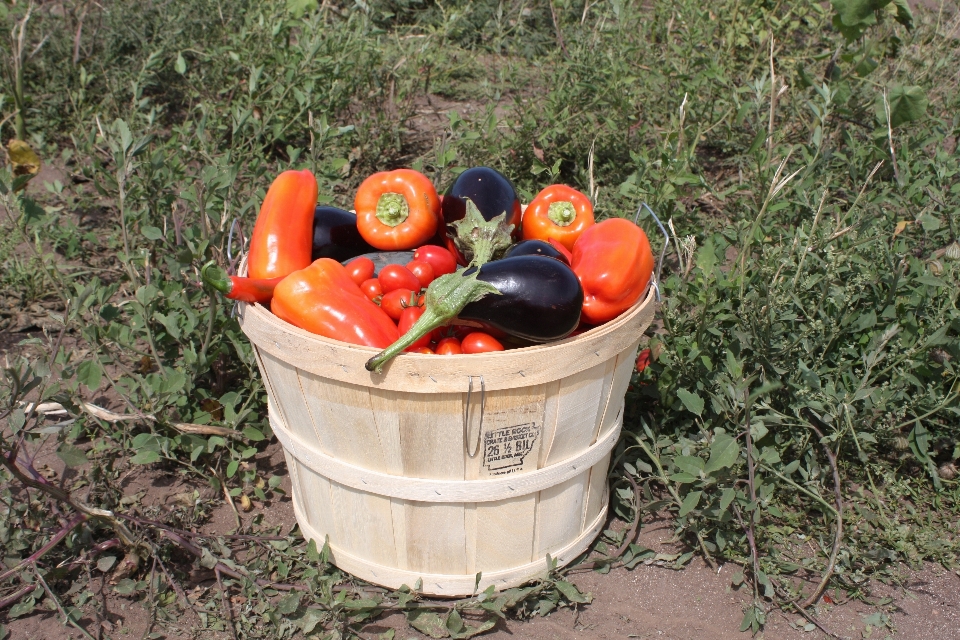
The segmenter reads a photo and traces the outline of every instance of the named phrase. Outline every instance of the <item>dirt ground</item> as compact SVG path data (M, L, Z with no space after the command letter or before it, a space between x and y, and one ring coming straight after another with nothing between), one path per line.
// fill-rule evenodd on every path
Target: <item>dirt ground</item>
M483 637L492 640L599 640L635 638L665 640L720 640L750 637L738 631L743 609L750 599L748 591L731 589L731 578L740 568L727 564L715 571L697 559L681 571L641 564L632 570L616 569L605 575L592 571L573 571L570 578L582 592L591 593L593 601L576 609L565 608L529 621L505 621ZM960 640L960 575L931 564L916 572L900 566L898 588L873 581L868 588L868 602L817 605L816 614L824 627L841 638L895 638L909 640ZM94 582L107 598L103 638L143 638L150 616L145 602L120 597L98 577ZM171 505L180 494L196 489L213 497L209 487L185 484L179 476L144 468L126 479L126 491L143 493L141 505ZM78 630L63 626L54 612L39 611L18 620L0 619L7 627L10 640L79 640L84 637ZM829 637L817 629L803 630L807 622L795 614L784 614L776 610L769 613L766 628L761 637L771 639L812 639ZM660 553L676 552L669 520L645 517L637 542ZM398 640L427 639L407 625L401 614L392 614L361 627L360 637L373 640L393 628ZM229 640L229 633L205 631L191 633L190 614L174 622L154 625L152 637L173 640L202 637L206 640ZM289 497L258 505L242 517L245 521L263 512L266 525L281 525L286 532L296 523ZM201 531L208 533L225 533L236 528L234 512L225 504L215 510ZM257 457L258 466L283 472L280 445L273 444ZM183 587L189 598L217 585L201 571ZM88 606L83 623L89 630L96 627L97 610ZM55 455L40 457L60 475L64 466ZM284 488L289 490L289 479L285 476Z

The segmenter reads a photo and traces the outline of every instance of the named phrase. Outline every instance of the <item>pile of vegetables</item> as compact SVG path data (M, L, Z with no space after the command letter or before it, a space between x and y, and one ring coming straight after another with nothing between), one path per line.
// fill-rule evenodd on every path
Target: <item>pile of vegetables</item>
M549 185L524 209L510 180L492 168L475 167L462 172L441 198L429 178L414 170L402 169L370 175L359 187L354 200L355 213L317 204L318 184L310 171L286 171L276 178L265 197L248 248L248 277L229 276L210 262L200 273L205 282L231 299L267 305L276 316L307 331L344 342L384 349L367 363L367 369L380 372L385 362L402 352L454 355L487 352L559 340L613 319L636 303L648 286L653 268L652 252L644 231L628 220L615 218L596 223L591 202L585 195L565 185Z

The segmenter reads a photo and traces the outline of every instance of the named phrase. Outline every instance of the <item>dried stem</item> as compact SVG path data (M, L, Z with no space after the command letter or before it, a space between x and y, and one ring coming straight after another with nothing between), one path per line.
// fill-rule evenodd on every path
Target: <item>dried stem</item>
M746 453L748 472L748 484L753 510L748 514L749 520L746 532L751 550L753 569L753 580L755 599L759 591L758 587L759 565L759 558L755 541L755 534L754 515L758 507L757 503L755 485L755 473L750 418L750 409L749 388L744 390L745 425L745 433Z
M828 446L822 443L823 435L814 425L808 425L820 438L823 449L832 469L836 504L836 524L833 548L826 568L818 586L812 595L801 604L804 609L813 605L817 602L825 591L830 578L833 572L838 555L842 539L843 523L842 509L843 507L840 478L835 456Z

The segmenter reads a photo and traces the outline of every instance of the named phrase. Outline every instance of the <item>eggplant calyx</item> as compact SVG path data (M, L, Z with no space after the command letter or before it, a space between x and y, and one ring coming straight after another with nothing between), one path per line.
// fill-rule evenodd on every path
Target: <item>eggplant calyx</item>
M376 218L389 227L396 227L405 221L409 214L409 206L403 195L391 192L382 194L377 202L376 211Z
M499 215L489 220L485 219L475 204L468 198L464 198L466 205L466 214L464 218L452 223L456 231L455 242L458 247L470 261L470 265L479 267L493 259L495 255L505 250L512 242L511 233L515 225L506 223L506 212Z
M233 286L233 282L224 270L211 261L203 266L200 273L201 278L204 283L222 294L227 295L232 291Z
M572 203L565 201L557 201L549 204L548 209L547 216L556 226L565 227L573 223L576 218L576 211Z
M456 317L465 306L489 294L501 294L495 286L477 279L477 270L466 276L461 272L443 275L435 280L428 286L425 296L425 309L421 316L400 339L366 363L365 368L370 371L381 373L384 364L422 337L437 328L447 324Z

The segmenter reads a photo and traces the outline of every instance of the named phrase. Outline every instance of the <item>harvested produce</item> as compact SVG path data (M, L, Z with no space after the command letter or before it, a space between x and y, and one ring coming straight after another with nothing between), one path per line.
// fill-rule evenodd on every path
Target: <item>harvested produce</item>
M583 231L594 224L593 206L588 197L569 186L557 184L546 187L529 203L522 216L522 239L527 240L556 240L569 250L573 248L575 242Z
M560 261L537 256L521 256L490 263L491 256L509 246L511 225L506 225L504 213L488 221L483 218L475 205L468 198L466 217L454 223L458 244L474 257L467 270L441 276L432 282L426 291L424 312L416 323L396 342L366 363L366 369L379 372L384 363L436 328L450 323L464 314L469 314L469 319L507 334L533 341L543 342L567 335L578 325L583 294L578 281L571 269ZM499 305L493 302L471 308L470 304L487 299L492 301L502 298L507 303ZM533 314L546 315L547 318L533 317Z
M221 269L212 263L208 263L201 270L201 278L204 282L230 299L251 303L258 303L265 304L272 299L275 287L285 278L259 279L228 275Z
M351 261L345 267L352 280L360 286L367 280L373 278L375 271L375 266L372 260L366 257L362 256Z
M586 229L574 245L571 265L583 288L584 296L582 310L584 322L595 325L606 322L618 316L632 306L646 290L653 268L653 256L647 236L641 228L629 220L617 218L603 221Z
M558 260L532 255L524 255L489 262L481 266L476 274L477 279L494 287L500 295L488 295L466 305L458 314L458 319L476 322L494 333L501 333L538 343L562 339L574 331L579 323L584 296L579 280L571 268ZM472 266L463 275L471 275Z
M402 309L398 323L398 330L401 335L405 334L416 322L423 314L424 308L420 306L408 306ZM431 339L430 333L424 335L407 347L404 351L411 352L421 348L429 346Z
M360 286L362 292L372 301L383 295L382 289L377 278L371 278L364 281Z
M435 278L435 273L433 268L428 262L415 260L406 264L405 267L416 277L420 284L421 288L427 287Z
M250 277L256 279L268 279L282 277L310 265L313 248L313 232L314 214L318 192L317 181L309 170L300 171L290 170L280 174L271 185L264 199L251 237L248 260L248 272Z
M472 354L499 351L504 351L504 346L492 336L483 332L473 332L464 337L461 343L462 354Z
M512 234L514 239L520 239L521 206L516 190L510 180L494 169L487 167L475 167L466 170L459 175L444 196L442 206L444 219L448 224L464 218L466 214L466 200L468 199L475 204L484 220L491 220L505 213L505 224L513 225Z
M427 262L434 268L434 277L438 277L445 274L455 272L457 268L457 262L455 258L446 248L432 245L425 245L415 250L413 260Z
M525 255L533 255L553 258L559 260L568 265L570 263L568 257L569 253L558 250L556 247L545 241L541 240L525 240L509 247L504 253L503 258L515 257Z
M417 306L418 298L415 292L406 288L399 288L383 294L380 300L380 307L393 321L399 321L402 314L403 309L409 306Z
M413 291L419 291L421 287L421 283L417 276L404 266L395 264L391 264L382 268L377 276L380 282L382 291L388 293L396 289L407 289Z
M393 251L417 248L433 237L442 223L439 197L430 179L416 171L408 169L398 169L393 171L376 173L367 178L358 188L354 203L357 214L357 227L364 240L378 249Z
M395 324L383 310L367 298L340 263L328 258L321 258L304 269L292 273L276 286L270 308L276 316L309 332L348 343L383 348L397 341L399 333Z
M448 337L440 340L436 345L435 352L438 355L458 355L463 353L460 339L453 337Z
M317 205L314 210L312 261L324 257L329 258L342 262L361 255L378 251L363 239L357 227L357 216L351 212L331 206Z

